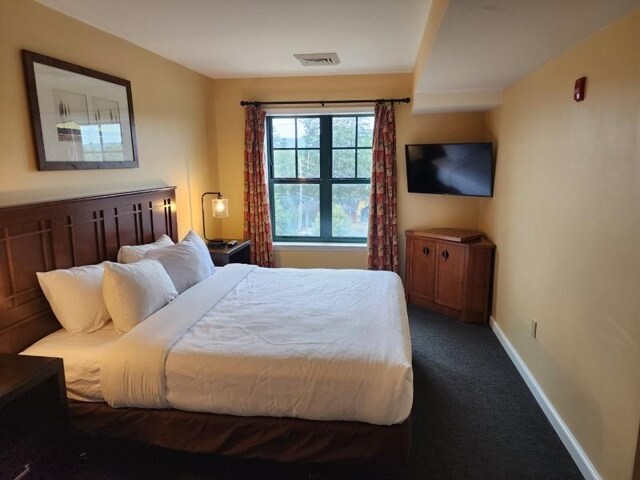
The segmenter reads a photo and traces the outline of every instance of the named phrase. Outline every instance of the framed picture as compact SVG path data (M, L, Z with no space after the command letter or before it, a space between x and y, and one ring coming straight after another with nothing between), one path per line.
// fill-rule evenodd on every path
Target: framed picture
M130 81L23 49L22 53L31 119L39 170L57 170L133 168L138 166L133 108Z

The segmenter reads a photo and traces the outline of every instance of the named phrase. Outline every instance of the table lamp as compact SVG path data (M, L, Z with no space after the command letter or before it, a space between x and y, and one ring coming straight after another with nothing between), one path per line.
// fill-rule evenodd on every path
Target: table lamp
M217 197L212 199L212 216L215 218L223 218L229 216L228 205L228 199L223 198L221 192L204 192L201 197L202 216L203 226L203 235L209 246L218 247L224 245L226 242L222 239L212 239L208 238L206 233L205 210L205 196L214 195Z

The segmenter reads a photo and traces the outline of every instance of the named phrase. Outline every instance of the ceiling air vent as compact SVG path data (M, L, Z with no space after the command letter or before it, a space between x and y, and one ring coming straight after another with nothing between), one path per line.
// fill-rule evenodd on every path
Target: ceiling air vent
M294 54L294 57L298 59L303 66L329 66L338 65L340 61L336 53L314 53L312 54Z

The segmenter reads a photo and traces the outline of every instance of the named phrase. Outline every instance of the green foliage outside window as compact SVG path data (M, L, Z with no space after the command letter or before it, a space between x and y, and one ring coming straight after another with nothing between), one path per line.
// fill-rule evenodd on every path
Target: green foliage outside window
M366 242L369 205L369 187L371 171L371 147L373 131L373 117L368 115L268 117L268 138L270 195L275 240L314 241L343 241Z

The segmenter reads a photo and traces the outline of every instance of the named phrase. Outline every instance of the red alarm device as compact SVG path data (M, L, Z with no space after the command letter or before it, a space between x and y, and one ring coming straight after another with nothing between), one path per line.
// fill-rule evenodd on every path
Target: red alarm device
M582 78L578 78L575 82L574 89L574 99L576 102L580 102L584 100L585 96L586 77L580 77Z

